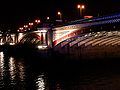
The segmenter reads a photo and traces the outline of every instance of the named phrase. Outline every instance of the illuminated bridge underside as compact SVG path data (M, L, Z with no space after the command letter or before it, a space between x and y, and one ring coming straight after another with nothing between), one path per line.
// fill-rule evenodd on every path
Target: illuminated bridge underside
M41 44L42 44L42 41L40 36L34 33L30 33L30 34L25 35L20 41L19 43L23 45L32 46L36 47Z
M69 54L71 57L76 58L80 58L85 59L90 58L88 59L97 58L113 57L120 57L120 31L113 31L109 32L105 31L100 31L102 32L95 32L84 34L83 35L72 38L70 38L60 43L60 44L53 48L56 49L54 50L61 52L59 53Z

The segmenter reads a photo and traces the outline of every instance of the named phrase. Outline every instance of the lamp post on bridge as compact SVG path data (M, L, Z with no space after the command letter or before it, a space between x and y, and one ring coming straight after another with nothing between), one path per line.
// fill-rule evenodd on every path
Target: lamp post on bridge
M25 31L27 31L28 27L28 25L24 25Z
M29 27L28 30L31 30L33 26L33 23L29 23Z
M41 20L40 19L36 19L35 22L34 27L36 30L38 26L41 22Z
M82 12L83 14L83 9L85 9L85 5L82 5L78 4L77 7L79 11L80 17L84 16L83 15Z
M38 25L41 21L39 19L36 19L35 21Z
M61 21L62 21L62 14L59 10L57 13Z

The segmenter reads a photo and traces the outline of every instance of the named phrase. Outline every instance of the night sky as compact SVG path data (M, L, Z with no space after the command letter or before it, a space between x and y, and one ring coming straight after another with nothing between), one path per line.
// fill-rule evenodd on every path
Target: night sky
M1 2L0 5L0 29L2 30L6 30L10 29L11 30L15 30L22 25L27 23L30 22L31 22L35 19L39 18L44 21L45 18L46 20L46 16L50 16L53 19L57 19L57 11L61 11L63 15L63 18L69 20L73 20L78 19L78 14L77 4L85 4L84 16L85 15L92 15L94 16L111 14L112 13L120 12L120 1L118 0L36 0L27 0L29 1L22 0L24 1L20 0L12 1L13 0L6 1L4 0L4 2Z

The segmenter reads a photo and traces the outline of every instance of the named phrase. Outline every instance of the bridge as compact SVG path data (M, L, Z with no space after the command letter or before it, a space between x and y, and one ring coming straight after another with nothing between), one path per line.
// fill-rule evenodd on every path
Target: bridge
M97 57L106 56L111 56L109 55L115 56L119 56L120 54L119 45L120 47L120 13L117 14L113 14L113 15L97 17L86 19L82 19L70 22L58 27L47 27L37 28L37 30L36 31L26 32L21 32L17 34L17 38L16 40L15 35L8 35L12 40L9 41L9 38L6 39L6 42L8 42L8 40L11 45L18 44L25 44L32 47L37 48L40 50L45 50L51 48L53 48L53 50L59 52L59 53L68 54L71 56L79 57L87 57L91 58L95 56ZM1 44L4 44L3 39L2 37L1 40Z
M54 49L55 51L59 51L61 53L67 54L73 58L92 59L96 57L97 58L115 57L119 57L120 55L120 48L119 50L120 42L120 25L119 27L120 21L120 14L113 14L115 15L99 17L88 19L84 19L75 21L68 23L68 25L61 27L54 28L55 32L55 40L53 37ZM64 32L61 31L66 31L66 33ZM59 33L60 31L60 35ZM65 34L62 34L63 33Z

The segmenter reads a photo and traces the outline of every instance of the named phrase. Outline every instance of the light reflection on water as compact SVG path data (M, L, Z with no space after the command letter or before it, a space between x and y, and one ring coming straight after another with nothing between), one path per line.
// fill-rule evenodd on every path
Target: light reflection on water
M29 64L28 62L25 66L25 60L22 58L17 59L12 56L7 56L9 55L4 54L4 52L0 52L0 89L12 89L19 90L17 89L22 90L27 90L25 89L32 90L34 89L39 90L49 90L47 89L46 88L46 84L44 76L45 78L45 74L43 73L36 74L36 73L34 70L33 72L31 68L35 68L34 67L29 65Z
M0 87L3 87L4 85L3 79L4 75L4 56L3 52L0 52Z
M61 65L62 69L54 67L55 68L50 69L50 71L45 71L41 69L41 64L37 62L38 61L41 59L35 60L37 59L35 58L27 58L28 60L26 61L26 58L20 58L16 58L12 56L7 56L4 52L0 52L0 89L15 90L119 90L120 82L120 70L119 72L120 66L120 62L118 63L114 63L114 65L113 66L113 62L105 65L106 64L97 64L100 66L95 66L91 64L90 65L86 64L85 64L82 66L76 67L78 66L69 66L71 67ZM26 62L28 61L30 61L31 62ZM52 69L57 68L54 70ZM67 67L68 69L65 68ZM57 66L56 64L55 66ZM35 62L36 61L36 64Z
M19 81L24 81L25 77L25 69L23 63L18 61L18 62L12 57L10 57L9 60L9 67L10 77L11 81L15 81L16 77L17 77L21 80Z
M7 88L12 87L16 85L19 80L19 82L22 81L22 83L25 79L25 69L23 63L16 60L14 59L16 58L10 57L5 55L4 52L0 52L0 88Z
M36 80L35 83L36 81L37 90L45 90L45 85L44 74L43 75L39 75Z
M9 69L11 82L12 84L16 84L13 82L15 79L16 73L16 69L15 62L13 57L10 57L9 62Z
M4 58L3 60L4 56L3 52L0 52L0 74L1 80L3 78L4 66Z

